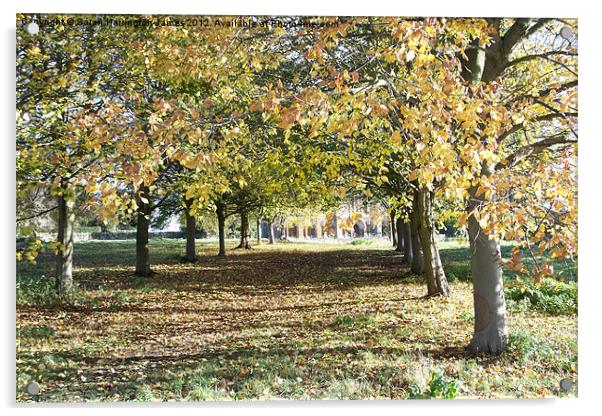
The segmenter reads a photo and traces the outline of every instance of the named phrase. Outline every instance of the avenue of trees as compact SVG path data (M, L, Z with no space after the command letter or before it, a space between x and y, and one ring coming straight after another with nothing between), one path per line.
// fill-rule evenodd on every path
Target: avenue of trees
M77 210L92 211L105 221L136 219L136 275L152 274L152 255L148 248L150 219L160 212L184 212L187 232L186 260L195 261L195 222L200 216L214 215L218 222L219 256L226 256L225 220L233 215L240 218L240 248L249 248L251 220L265 219L272 231L276 220L290 213L325 212L336 234L336 208L350 194L388 207L395 244L413 273L424 276L427 296L448 296L450 291L436 244L436 232L443 221L453 221L468 231L474 292L475 326L470 351L498 354L505 348L506 330L502 264L534 280L554 275L554 266L541 259L574 260L577 255L577 22L556 19L334 18L279 18L280 24L248 28L225 24L235 18L207 17L209 27L188 30L175 26L43 25L35 36L24 29L33 16L21 16L17 26L17 234L27 239L27 246L17 254L19 261L33 261L43 245L35 235L34 219L56 210L58 221L57 240L49 246L56 251L57 292L72 287L74 221ZM501 240L516 242L511 259L501 259ZM523 265L523 255L533 257L534 268ZM157 21L158 17L140 17L140 21Z

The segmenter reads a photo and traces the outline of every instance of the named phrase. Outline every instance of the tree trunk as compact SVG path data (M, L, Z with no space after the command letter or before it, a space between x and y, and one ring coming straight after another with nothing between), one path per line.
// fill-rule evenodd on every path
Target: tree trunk
M260 245L261 243L262 234L261 231L261 219L258 215L256 222L257 241L257 245Z
M235 248L240 249L238 248L250 249L249 241L248 236L249 223L248 222L248 216L247 212L243 211L240 215L241 219L240 232L240 244Z
M469 189L470 194L468 225L471 259L471 267L473 287L475 321L473 337L468 347L469 351L477 353L499 354L505 349L507 336L506 321L506 312L501 262L501 254L499 242L488 235L480 226L474 215L475 211L483 201L482 197L476 196L476 189Z
M216 213L218 220L218 229L219 249L218 256L226 256L225 241L225 207L223 203L217 201L216 206Z
M507 331L505 319L506 315L502 271L500 263L501 257L499 242L491 238L483 231L473 213L484 201L483 196L477 196L476 187L469 189L468 218L468 227L470 246L475 320L474 333L468 348L470 352L497 354L503 352L506 346ZM463 62L463 78L475 85L482 81L489 82L495 79L503 69L504 65L495 65L507 61L508 55L502 56L501 42L496 42L487 49L476 46L467 50L468 59ZM491 176L494 171L493 166L483 163L481 176ZM527 24L517 21L518 24Z
M74 200L68 200L63 196L58 196L58 231L57 242L61 245L61 249L56 258L56 291L59 293L65 293L73 288L73 280L72 275L74 242L73 241L73 229L75 217L74 212Z
M186 220L186 244L185 261L192 262L196 261L196 248L195 244L196 224L196 220L195 216L191 212L191 208L193 203L193 199L186 199L186 208L185 212Z
M424 259L424 268L428 291L426 295L431 296L439 295L444 296L449 296L449 289L447 280L442 265L438 250L436 246L435 233L432 218L432 195L430 191L420 190L415 193L417 200L419 221L418 230L422 246Z
M149 231L151 211L152 211L148 186L142 185L139 190L137 196L137 203L138 207L137 214L136 251L136 262L135 275L147 277L151 274L149 250L148 246L149 238Z
M403 262L407 264L412 264L413 256L413 250L411 234L411 228L409 222L404 222L402 228L403 226L403 230L404 250Z
M322 227L319 219L315 221L316 233L316 238L318 239L322 239Z
M420 237L418 231L418 214L417 216L418 207L414 206L410 216L411 241L412 247L412 263L411 269L412 273L418 275L422 275L424 271L424 260L421 246Z
M396 219L396 226L397 242L396 251L401 252L404 250L404 246L403 225L403 221L401 217L401 216Z
M396 215L394 210L392 210L390 214L390 219L391 227L390 225L391 233L391 238L393 246L393 247L397 247L397 234L395 217Z
M269 244L273 244L275 243L274 232L274 226L273 221L270 221L269 224Z

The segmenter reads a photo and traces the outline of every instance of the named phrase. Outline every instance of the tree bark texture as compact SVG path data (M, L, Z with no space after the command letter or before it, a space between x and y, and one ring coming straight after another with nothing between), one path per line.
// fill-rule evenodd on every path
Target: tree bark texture
M192 262L196 261L196 248L195 244L196 226L196 218L191 212L193 201L192 199L186 199L186 208L185 212L186 222L186 242L185 261Z
M444 296L449 296L449 288L436 244L435 234L435 230L433 222L432 201L432 193L427 190L418 190L415 195L418 199L417 203L419 220L418 227L424 259L424 273L427 283L427 296L434 296L439 295Z
M60 244L61 248L56 258L56 290L59 294L67 292L73 288L73 279L72 275L74 242L73 241L73 232L75 216L74 213L74 201L68 199L61 195L58 198L58 229L57 242Z
M225 205L221 202L216 202L216 213L218 220L218 229L219 249L218 256L226 256L225 241Z
M419 227L418 208L417 206L413 206L413 209L410 215L410 225L411 233L412 253L413 251L411 266L411 272L417 275L422 275L424 271L424 259L422 251L422 246L419 235L418 230Z
M135 273L136 275L145 277L151 275L150 261L150 257L148 245L149 239L149 231L152 208L148 186L142 185L139 190L137 196L137 203L138 207L137 214L136 251L136 260Z

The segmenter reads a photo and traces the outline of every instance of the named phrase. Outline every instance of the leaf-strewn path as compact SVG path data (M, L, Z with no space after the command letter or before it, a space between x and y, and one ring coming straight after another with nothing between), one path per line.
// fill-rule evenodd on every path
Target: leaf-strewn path
M79 244L75 275L83 292L66 305L45 307L22 305L17 309L18 400L29 400L23 386L35 379L42 387L41 401L112 400L184 400L270 398L404 398L424 389L436 370L461 383L460 396L518 396L557 395L559 377L574 374L571 356L576 356L576 316L551 317L532 312L511 314L511 330L526 334L537 349L530 355L518 348L498 358L467 357L462 353L472 331L471 291L467 283L453 283L451 299L421 299L426 290L418 278L409 277L399 255L389 249L347 245L283 244L230 252L227 258L214 257L214 245L201 245L202 255L196 264L180 263L181 242L153 242L155 276L145 279L133 278L131 266L132 244L103 242Z

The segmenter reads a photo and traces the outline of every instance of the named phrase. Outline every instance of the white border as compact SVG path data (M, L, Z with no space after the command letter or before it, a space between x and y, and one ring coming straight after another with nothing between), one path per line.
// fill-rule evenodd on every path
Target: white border
M98 406L73 405L66 408L54 405L41 408L15 407L14 396L15 365L14 294L14 226L15 222L14 135L14 90L15 12L187 14L323 15L464 16L488 16L579 17L580 104L580 124L581 140L579 152L579 240L580 250L579 273L582 279L579 284L579 400L534 400L415 402L271 402L267 403L255 402L181 405L176 408L172 405L136 407L131 405L112 406L111 414L130 414L134 412L161 414L166 412L224 414L242 413L252 415L279 414L304 415L308 413L329 414L340 410L346 413L364 415L368 412L395 414L412 412L444 414L448 416L481 413L506 415L519 411L544 412L548 414L577 414L602 405L596 400L602 393L600 378L600 313L599 308L602 277L597 261L600 257L598 246L602 245L599 213L601 205L600 145L602 141L596 121L600 120L601 84L600 45L602 16L597 14L592 2L564 1L529 2L524 0L507 0L495 2L434 0L426 1L384 1L304 0L293 3L275 0L265 0L257 2L221 0L211 2L174 0L154 3L148 0L106 0L97 2L24 0L14 5L2 4L2 89L1 112L2 118L2 177L0 181L5 202L1 205L2 237L1 264L6 267L2 282L2 326L0 394L9 413L42 412L46 415L89 413L106 415L106 409Z

